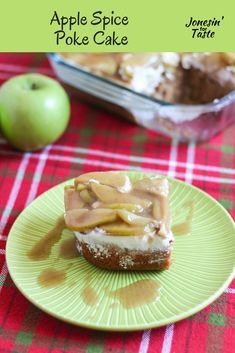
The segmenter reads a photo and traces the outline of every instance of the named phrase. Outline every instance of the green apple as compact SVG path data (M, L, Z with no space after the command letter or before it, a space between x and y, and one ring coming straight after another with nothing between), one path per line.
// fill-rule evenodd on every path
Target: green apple
M46 145L51 143L58 139L63 133L67 126L70 113L70 105L68 95L60 84L56 81L46 76L40 74L33 73L29 74L25 74L13 77L3 84L0 89L0 124L2 133L13 146L21 150L27 151L31 151L39 149Z

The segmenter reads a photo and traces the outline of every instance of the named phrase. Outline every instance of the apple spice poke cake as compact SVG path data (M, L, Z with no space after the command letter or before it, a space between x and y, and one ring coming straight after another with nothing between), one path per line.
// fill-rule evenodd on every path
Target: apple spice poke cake
M147 176L132 182L128 175L122 172L94 172L81 175L74 180L74 185L65 187L65 222L67 227L74 232L76 239L76 245L79 252L86 260L99 267L114 270L163 270L169 268L171 260L171 253L173 241L173 236L170 226L171 220L169 204L169 184L167 179L159 176Z

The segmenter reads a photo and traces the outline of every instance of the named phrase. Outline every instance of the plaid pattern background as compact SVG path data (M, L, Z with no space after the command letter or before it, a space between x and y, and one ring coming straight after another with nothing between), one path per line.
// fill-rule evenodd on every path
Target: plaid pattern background
M0 139L0 344L0 353L59 353L63 352L74 353L136 353L230 353L235 351L235 281L232 282L224 294L215 302L194 316L163 328L129 333L112 333L98 332L73 326L52 318L35 307L16 289L8 274L5 261L5 246L9 230L19 213L38 195L66 179L74 177L81 173L98 170L137 170L152 171L172 176L193 184L209 193L223 205L234 218L235 214L235 124L208 142L199 144L181 144L176 140L171 140L153 132L144 129L106 112L80 102L75 96L71 96L72 112L70 123L66 133L54 144L34 153L21 153L11 148L1 136ZM35 71L55 77L44 54L0 54L0 84L14 75Z

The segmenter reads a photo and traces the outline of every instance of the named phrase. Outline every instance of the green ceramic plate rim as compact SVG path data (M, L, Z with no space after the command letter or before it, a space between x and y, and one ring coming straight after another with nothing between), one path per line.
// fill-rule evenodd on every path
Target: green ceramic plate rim
M99 325L82 323L78 323L76 320L64 318L63 316L57 314L53 311L43 308L45 307L33 299L22 289L20 284L14 276L14 272L12 272L9 265L8 250L9 243L8 239L10 239L14 231L15 224L20 221L21 217L24 217L24 213L28 207L33 207L36 200L46 194L50 190L60 187L69 183L73 182L74 178L72 178L60 183L44 192L41 194L24 209L19 215L12 226L7 239L6 248L6 262L9 273L15 285L22 295L38 308L47 314L55 318L70 324L81 327L102 331L121 332L136 331L155 328L162 327L171 324L189 317L195 314L203 309L217 299L224 291L235 276L235 256L234 259L234 266L230 274L224 282L222 286L215 292L200 304L197 305L191 309L167 319L163 322L159 324L157 322L153 323L147 323L142 325L120 326L111 326L113 327ZM230 221L235 231L235 224L231 216L221 204L215 199L207 193L200 189L190 184L187 184L189 187L194 189L205 197L211 199L219 207L220 207L225 217ZM115 171L117 172L130 173L134 173L136 174L141 173L145 175L159 175L152 173L144 173L140 171L131 171ZM164 176L170 181L175 181L181 184L186 184L185 182L172 177Z

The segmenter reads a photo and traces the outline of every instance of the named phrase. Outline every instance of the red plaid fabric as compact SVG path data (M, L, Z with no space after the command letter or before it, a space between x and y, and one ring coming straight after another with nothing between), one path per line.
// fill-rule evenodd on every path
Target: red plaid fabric
M59 353L63 352L96 353L131 353L135 352L146 353L230 353L235 350L235 281L232 282L224 294L215 302L194 316L163 328L129 333L98 332L73 326L52 318L35 307L17 290L9 277L5 262L5 246L8 233L18 214L36 197L53 186L65 180L76 176L81 173L98 170L137 170L152 171L172 176L193 184L207 192L218 200L234 218L235 214L235 125L231 127L208 142L199 144L182 144L149 131L83 103L74 96L70 98L72 103L72 113L69 127L63 136L54 144L34 153L22 153L13 149L0 136L0 219L1 223L0 250L0 352L9 353ZM44 54L0 54L0 83L15 75L34 71L55 77Z

